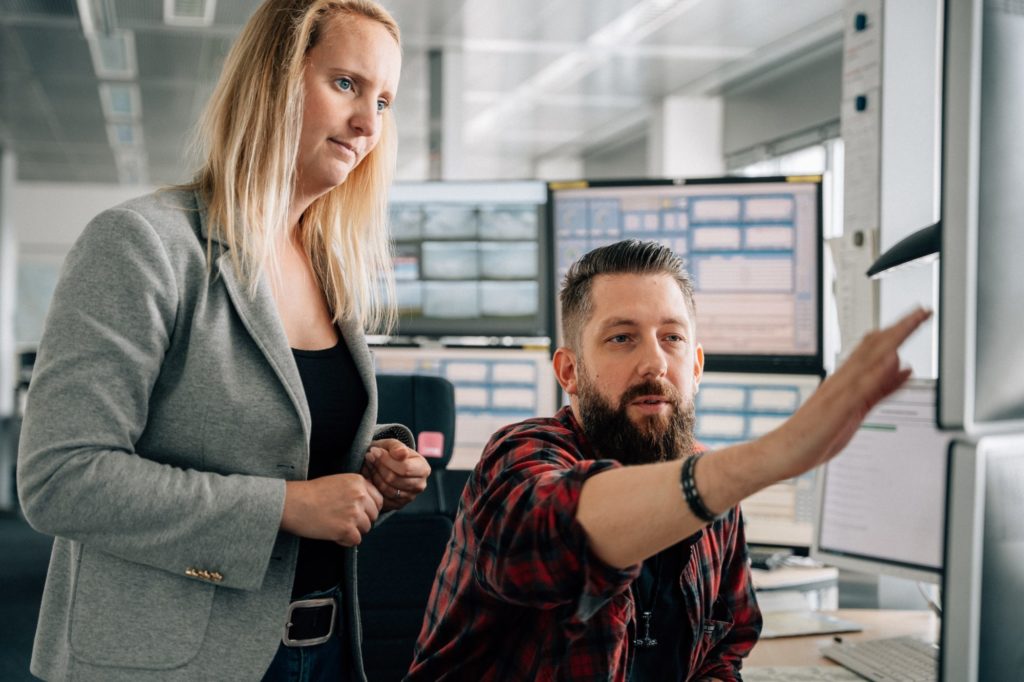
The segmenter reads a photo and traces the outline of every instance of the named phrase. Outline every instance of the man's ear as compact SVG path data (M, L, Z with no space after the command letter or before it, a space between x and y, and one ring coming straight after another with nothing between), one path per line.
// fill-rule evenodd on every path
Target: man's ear
M699 390L699 386L703 375L704 359L704 354L702 346L698 343L695 348L694 375L694 390L695 394Z
M570 395L576 395L577 391L577 363L575 353L571 350L565 347L558 347L555 352L552 361L556 378L563 390Z

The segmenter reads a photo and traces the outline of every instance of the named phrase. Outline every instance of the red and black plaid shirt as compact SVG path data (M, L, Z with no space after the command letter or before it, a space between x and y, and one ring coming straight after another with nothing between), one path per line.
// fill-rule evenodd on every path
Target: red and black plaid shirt
M407 681L470 681L627 680L636 623L630 584L639 574L640 564L623 571L606 565L593 554L575 514L581 490L588 477L622 465L612 460L596 460L568 406L553 418L529 420L505 427L492 437L464 492L452 536L436 577ZM740 680L741 661L756 642L762 623L750 579L739 507L701 532L680 578L692 632L700 636L678 642L681 655L688 654L690 679Z

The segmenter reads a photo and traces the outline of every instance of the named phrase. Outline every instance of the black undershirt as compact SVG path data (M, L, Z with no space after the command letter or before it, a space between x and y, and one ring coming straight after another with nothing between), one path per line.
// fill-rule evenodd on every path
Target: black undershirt
M649 638L658 641L655 647L632 646L633 660L628 678L630 682L661 682L688 679L691 630L687 606L680 584L681 574L691 555L691 547L701 535L696 534L644 561L640 574L631 587L634 596L636 628L632 638L643 640L646 636L643 613L651 613Z
M341 338L334 348L313 351L292 349L305 392L311 415L310 455L307 479L312 479L328 475L342 473L342 465L353 444L354 438L367 406L368 396L351 354ZM342 577L343 548L333 542L301 538L292 596L293 600L314 592L322 591L338 585Z

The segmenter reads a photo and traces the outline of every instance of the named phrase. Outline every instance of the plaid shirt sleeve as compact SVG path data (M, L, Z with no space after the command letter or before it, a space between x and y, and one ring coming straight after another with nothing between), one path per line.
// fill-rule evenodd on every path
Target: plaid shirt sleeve
M727 534L729 551L723 567L718 597L732 614L732 627L706 656L693 677L698 680L714 679L724 682L738 682L742 680L740 672L743 658L747 656L757 641L762 627L762 619L752 584L741 511L737 508L728 517L733 522L722 525L730 528Z
M639 571L639 565L622 570L607 565L593 554L583 528L575 518L582 486L590 476L621 466L616 461L582 459L571 430L533 429L529 422L515 426L493 440L482 458L480 474L473 479L479 489L471 491L472 507L466 510L479 545L474 567L475 577L483 589L504 602L542 609L574 604L574 620L585 622L616 594L626 590Z

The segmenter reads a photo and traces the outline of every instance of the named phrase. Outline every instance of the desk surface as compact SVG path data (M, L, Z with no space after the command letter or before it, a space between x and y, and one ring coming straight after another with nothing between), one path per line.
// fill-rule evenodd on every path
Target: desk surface
M939 619L930 611L855 609L842 609L826 613L857 623L863 627L863 632L838 634L845 642L911 635L930 641L937 641L939 634ZM745 661L743 668L783 666L818 666L837 665L817 653L819 648L833 640L833 635L818 635L790 637L759 641Z

